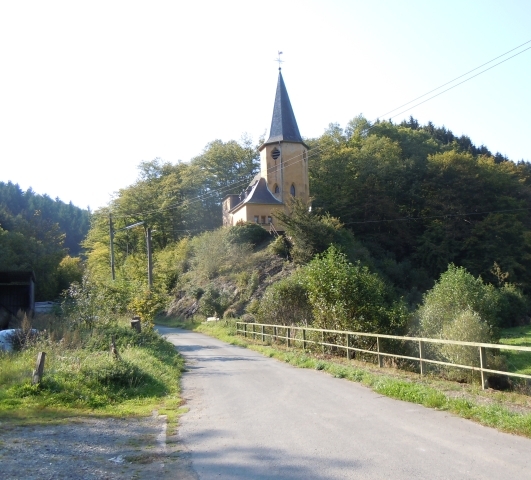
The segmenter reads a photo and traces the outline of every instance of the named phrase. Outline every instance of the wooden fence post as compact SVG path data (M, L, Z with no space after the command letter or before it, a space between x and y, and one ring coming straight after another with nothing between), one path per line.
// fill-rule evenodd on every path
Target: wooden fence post
M36 365L34 372L33 370L32 379L32 384L38 384L41 382L43 374L46 353L44 352L39 352L37 356Z
M264 325L262 325L261 328L262 343L265 343L265 336L264 329Z
M253 322L252 327L252 337L254 341L256 338L255 328L255 324Z
M135 330L139 333L141 333L141 322L140 317L136 317L136 316L132 318L130 324L131 324L131 328Z
M420 369L420 375L424 375L425 371L423 359L424 357L424 342L420 341L419 342L419 349Z
M346 336L346 354L347 360L349 360L351 359L350 342L350 334L347 333Z
M322 351L323 355L325 353L324 336L324 331L322 331L321 337Z
M247 337L247 323L244 323L244 337Z
M306 350L306 331L303 327L302 331L303 343L303 350Z
M377 344L378 360L378 364L381 369L383 366L383 357L384 356L380 355L380 339L381 338L377 337Z
M119 355L118 350L116 346L116 338L113 334L111 337L110 353L116 358L119 358Z
M273 332L275 343L277 340L277 328L275 325L273 328Z
M287 347L290 347L291 343L290 345L291 328L289 327L287 327Z
M481 379L482 389L485 390L486 388L486 377L485 373L483 369L487 367L486 363L486 352L485 347L479 347L480 363L481 375Z

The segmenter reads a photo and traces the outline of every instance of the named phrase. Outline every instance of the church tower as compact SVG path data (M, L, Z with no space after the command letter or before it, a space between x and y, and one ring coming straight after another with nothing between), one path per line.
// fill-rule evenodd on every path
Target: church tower
M260 172L240 195L233 194L226 196L222 203L223 221L223 226L231 226L243 222L257 223L273 231L283 231L283 226L274 218L274 212L280 209L286 210L286 205L291 197L299 198L305 202L309 201L308 153L308 148L301 137L281 72L280 67L269 138L260 148Z
M306 202L309 200L308 155L308 148L302 140L280 68L269 138L260 148L261 158L261 177L266 179L267 185L276 198L283 203L287 202L290 196L294 196Z

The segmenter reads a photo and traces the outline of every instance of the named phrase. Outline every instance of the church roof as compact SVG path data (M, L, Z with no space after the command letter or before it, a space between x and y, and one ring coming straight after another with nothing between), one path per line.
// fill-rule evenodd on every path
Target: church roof
M275 198L268 187L265 179L258 174L254 181L247 188L244 193L245 197L243 200L231 209L231 213L239 209L245 204L277 205L282 205L282 202Z
M304 143L300 134L284 81L280 69L279 73L272 121L271 126L269 139L263 145L285 141L285 142Z

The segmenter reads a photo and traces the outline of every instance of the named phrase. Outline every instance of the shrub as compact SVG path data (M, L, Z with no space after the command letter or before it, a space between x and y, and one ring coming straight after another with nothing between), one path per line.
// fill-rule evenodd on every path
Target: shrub
M268 286L261 300L256 316L259 323L287 325L292 324L302 324L309 325L312 321L311 307L307 297L307 291L300 282L296 274Z
M230 300L229 295L225 292L220 292L214 285L208 285L201 299L201 303L200 310L204 315L209 316L223 317L223 314L230 304Z
M464 310L456 316L453 321L444 325L441 332L441 338L448 340L453 340L483 343L488 343L492 340L490 330L487 324L483 322L479 314L471 310ZM446 359L452 363L473 366L479 366L479 351L477 347L473 347L460 345L442 344L440 347L440 352Z
M499 323L499 316L502 305L502 297L494 286L485 284L480 277L476 279L464 268L450 264L448 270L442 274L439 280L433 288L424 295L423 303L417 313L419 322L420 334L427 337L440 338L443 331L448 331L452 329L451 325L459 315L472 311L487 327L490 332L490 342L496 337L497 327ZM473 336L467 336L472 341L476 341ZM454 332L460 331L456 326Z
M230 227L227 236L227 242L237 244L250 244L256 246L268 238L270 238L270 235L268 231L256 223L245 223Z
M331 246L325 253L317 257L301 270L301 281L306 290L314 319L314 325L319 328L338 330L348 330L364 332L399 334L403 332L408 319L407 309L401 300L397 301L393 292L377 274L371 273L367 267L350 263L344 254L339 252L336 247Z

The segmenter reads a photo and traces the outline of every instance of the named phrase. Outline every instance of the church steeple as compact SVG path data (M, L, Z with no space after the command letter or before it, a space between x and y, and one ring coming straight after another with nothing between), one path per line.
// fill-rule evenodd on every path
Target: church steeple
M297 124L280 68L277 86L269 139L262 145L264 146L268 144L282 142L303 143Z

